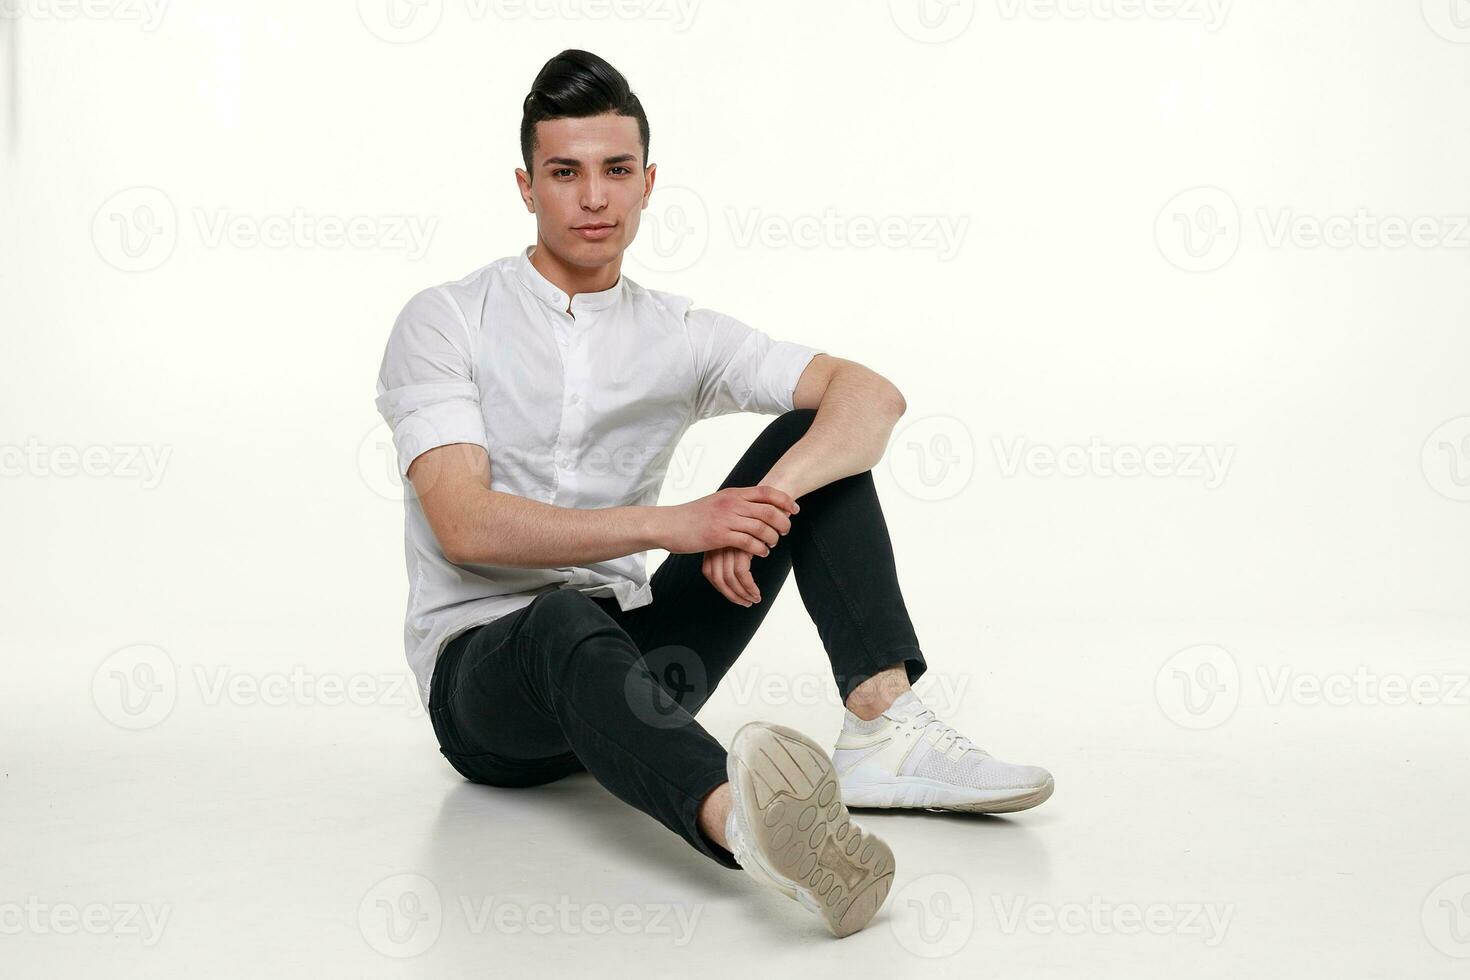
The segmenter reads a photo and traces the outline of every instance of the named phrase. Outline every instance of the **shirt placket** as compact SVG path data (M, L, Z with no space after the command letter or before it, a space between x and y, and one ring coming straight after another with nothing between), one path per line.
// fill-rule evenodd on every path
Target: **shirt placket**
M576 467L577 457L585 428L585 408L581 392L585 389L588 375L585 346L581 341L581 333L571 315L564 312L557 319L556 332L563 363L563 382L560 396L561 423L553 450L555 487L552 500L562 506L571 506L580 488Z

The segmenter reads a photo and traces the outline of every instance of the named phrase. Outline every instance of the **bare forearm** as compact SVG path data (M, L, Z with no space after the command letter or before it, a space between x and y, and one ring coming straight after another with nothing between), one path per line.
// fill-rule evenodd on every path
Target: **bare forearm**
M508 493L486 490L471 495L459 517L451 548L446 548L446 558L455 563L544 568L589 564L629 555L657 547L653 507L635 506L589 509L559 507Z
M901 393L885 379L870 372L835 375L829 384L809 429L777 462L760 482L778 488L797 498L806 493L839 479L874 468L882 458L895 425L906 408Z

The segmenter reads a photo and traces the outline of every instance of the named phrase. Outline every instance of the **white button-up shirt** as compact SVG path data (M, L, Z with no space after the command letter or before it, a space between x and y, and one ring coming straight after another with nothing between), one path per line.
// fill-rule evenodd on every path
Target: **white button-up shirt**
M409 586L404 635L406 654L427 707L433 666L444 645L459 633L525 606L544 590L567 587L597 596L615 596L623 610L653 602L644 552L583 566L534 568L447 562L406 476L412 460L429 449L453 443L480 444L489 454L493 490L578 509L656 505L674 448L690 424L736 411L775 415L792 409L795 384L818 348L779 340L719 312L691 308L691 298L641 287L624 275L609 289L569 296L532 266L529 247L461 278L417 292L400 312L388 339L377 384L376 407L392 430L399 472L405 484L405 548Z

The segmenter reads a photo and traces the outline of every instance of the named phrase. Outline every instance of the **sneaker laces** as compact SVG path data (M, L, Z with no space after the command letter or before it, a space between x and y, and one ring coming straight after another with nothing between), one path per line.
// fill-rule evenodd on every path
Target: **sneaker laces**
M931 708L922 705L907 721L917 727L922 727L923 734L927 736L932 730L935 734L934 751L944 753L956 745L960 747L962 755L972 751L978 752L983 756L990 755L987 751L974 743L951 726L938 718Z

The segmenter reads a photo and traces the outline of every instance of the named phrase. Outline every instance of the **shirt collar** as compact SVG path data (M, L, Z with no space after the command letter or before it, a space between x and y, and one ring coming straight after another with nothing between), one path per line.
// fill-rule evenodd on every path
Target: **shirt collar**
M515 267L522 280L537 298L559 312L565 312L568 307L567 293L549 280L531 263L529 256L535 245L525 246L516 260ZM618 281L608 289L592 292L580 292L573 295L570 304L573 311L603 309L615 303L623 292L626 276L620 274Z

